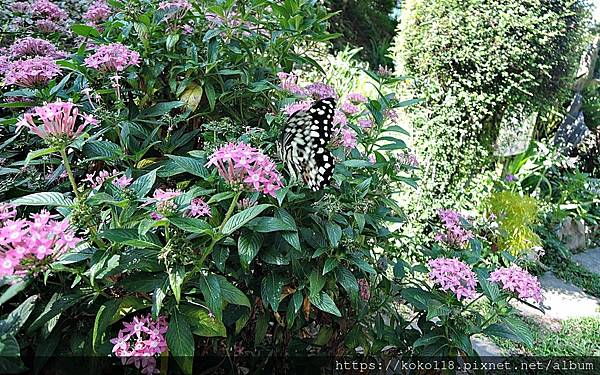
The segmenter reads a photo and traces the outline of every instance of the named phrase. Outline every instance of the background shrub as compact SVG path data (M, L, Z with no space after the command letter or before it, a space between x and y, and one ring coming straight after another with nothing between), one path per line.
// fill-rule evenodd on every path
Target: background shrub
M529 1L445 0L433 1L412 0L405 3L403 17L393 51L398 71L414 77L416 82L408 91L423 99L422 105L414 107L408 114L414 130L415 148L423 164L422 181L419 194L415 194L412 199L415 218L419 220L428 217L439 202L450 202L471 207L480 202L484 185L478 175L494 166L494 147L500 127L514 117L518 128L531 113L537 113L539 125L553 109L562 107L570 90L570 79L578 62L582 45L587 9L584 2L571 0L551 1Z

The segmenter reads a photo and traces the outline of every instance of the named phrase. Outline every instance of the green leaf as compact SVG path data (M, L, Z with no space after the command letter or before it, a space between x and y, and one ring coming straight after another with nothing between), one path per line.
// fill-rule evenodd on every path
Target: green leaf
M291 226L287 223L281 219L273 217L257 217L252 220L246 224L246 227L253 231L263 233L273 232L278 231L293 231L295 228Z
M361 168L367 167L371 167L372 165L369 161L365 160L356 159L354 160L347 160L342 163L344 165L348 167Z
M69 198L65 197L62 193L54 192L40 192L21 197L16 199L11 202L17 206L21 205L32 206L52 206L67 207L72 205L73 201Z
M393 270L394 276L395 277L399 279L400 279L404 278L405 274L405 268L404 261L403 261L399 259L394 266Z
M287 321L287 325L291 328L294 322L296 316L302 304L303 300L303 296L301 291L296 291L292 296L288 304L288 309L286 315Z
M205 299L206 305L216 317L218 320L222 320L222 297L220 285L219 280L215 275L208 275L200 278L199 285L201 291Z
M497 284L489 281L489 274L486 270L479 268L474 270L478 277L477 278L480 284L485 295L493 302L497 301L500 297L500 290Z
M132 183L130 187L133 191L135 191L138 198L142 198L146 196L149 192L154 184L156 180L156 176L158 169L155 169L150 172L146 174L141 176Z
M310 300L312 304L320 310L334 315L341 318L341 313L333 300L326 292L322 292L316 296L309 296L309 300Z
M273 205L267 204L261 204L246 209L232 216L225 224L221 232L225 235L229 235L236 231L261 213L266 209Z
M254 232L248 231L244 231L238 239L238 253L242 267L243 269L247 270L249 266L252 261L256 256L262 244L263 238L261 234Z
M193 218L189 218L173 217L168 219L170 223L183 230L188 232L202 234L210 234L213 230L211 226L205 221L201 219Z
M310 296L315 296L319 295L325 284L326 280L317 269L314 269L311 273L309 277L309 286Z
M13 335L9 334L4 335L0 336L0 373L5 374L17 373L21 373L26 370L22 361L20 358L20 348L17 341Z
M185 276L185 267L180 265L174 268L176 269L168 268L168 274L169 284L174 295L176 302L179 304L181 297L181 289Z
M182 304L180 307L181 312L186 315L188 321L192 329L193 334L205 337L227 337L226 329L223 323L212 316L203 308L201 307L188 304Z
M228 192L224 192L218 193L212 196L211 197L208 201L207 204L216 203L232 197L236 194L235 193L231 191L226 191Z
M173 109L178 108L186 104L182 101L173 101L169 102L164 102L158 103L151 107L142 111L138 117L142 118L157 117L161 116L169 112Z
M336 270L337 281L345 290L348 294L351 300L354 303L358 302L359 288L356 277L345 267L338 267Z
M43 149L29 152L25 160L25 166L29 166L27 165L33 160L40 157L53 153L57 152L61 149L57 147L51 147Z
M112 159L122 157L122 151L119 145L109 141L104 140L88 141L83 146L82 151L90 160L99 159Z
M82 24L75 24L71 26L71 30L72 30L74 34L82 36L86 38L88 37L99 38L100 38L100 35L97 29L94 27Z
M16 335L30 315L34 308L38 295L33 295L28 298L23 302L7 316L4 320L0 321L0 335L9 334Z
M150 237L142 236L140 237L136 229L127 229L119 228L117 229L109 229L104 231L99 234L99 237L109 240L114 243L127 245L138 248L152 248L159 249L163 247L157 243L151 242Z
M171 354L175 359L184 374L188 375L192 374L194 351L195 347L194 340L190 327L185 316L176 310L172 310L169 322L169 327L165 337Z
M97 353L98 346L103 335L106 330L110 325L113 317L117 312L120 306L120 300L113 299L106 302L100 307L96 315L93 329L92 340L92 344L94 353Z
M445 339L444 336L436 333L430 332L424 335L416 340L413 344L413 347L416 348L423 346L429 346L435 344L437 345L440 341L444 341L445 343Z
M29 281L23 281L10 285L9 287L0 297L0 306L4 304L6 302L11 299L26 288L29 284Z
M322 273L324 275L333 270L339 265L339 260L336 258L328 258L325 262Z
M179 167L183 168L186 172L202 178L207 180L209 173L203 162L199 160L194 158L175 155L165 155L176 163Z
M326 232L330 243L333 248L337 247L342 236L342 231L341 227L337 224L332 222L326 222L325 225Z
M55 316L63 312L77 303L85 296L81 294L68 294L70 295L65 295L58 298L54 301L49 302L45 309L29 327L27 332L31 333L35 331L42 326L42 325Z
M251 308L250 302L247 296L239 289L231 283L223 276L217 275L218 282L219 282L221 294L224 300L229 303L244 306Z
M208 101L209 102L210 110L213 111L215 107L216 103L216 96L214 86L209 82L205 82L204 85L205 90Z
M505 338L517 342L524 343L527 347L532 347L534 343L533 337L527 325L521 320L515 317L504 317L500 323L496 323L486 327L483 331L484 334Z
M261 295L263 302L267 306L271 306L273 311L277 311L279 306L281 294L284 283L284 278L280 275L274 272L272 272L262 280L261 287Z

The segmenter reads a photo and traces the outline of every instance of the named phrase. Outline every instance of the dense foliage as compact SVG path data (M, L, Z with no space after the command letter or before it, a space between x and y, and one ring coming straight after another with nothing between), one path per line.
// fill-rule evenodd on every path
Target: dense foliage
M86 360L57 363L64 356L112 358L146 373L179 372L188 374L216 366L274 368L315 364L273 360L282 357L382 355L476 356L469 337L482 332L531 344L531 336L509 302L515 299L540 303L540 283L503 249L492 249L492 219L467 217L452 209L441 210L432 225L438 242L421 252L419 261L392 257L399 234L389 229L406 219L393 197L404 186L417 186L411 175L418 164L400 137L407 132L397 124L399 109L415 102L398 100L393 91L402 82L384 69L378 73L366 71L376 95L348 91L342 80L321 76L339 87L298 75L304 70L321 71L319 64L304 53L332 38L327 21L332 15L314 1L156 1L148 0L95 2L82 14L69 14L50 0L35 0L30 3L12 2L10 32L2 39L1 170L3 176L0 211L0 309L0 370L5 373L56 366L90 366ZM327 146L336 158L332 185L314 193L300 181L292 181L275 155L275 144L287 117L328 96L337 99L332 141ZM83 16L76 24L66 20Z
M473 0L466 1L444 0L434 2L414 0L406 2L394 52L399 71L416 79L409 92L423 99L422 105L413 107L409 114L410 121L415 130L415 145L418 156L423 162L423 178L420 187L421 193L414 196L415 211L427 217L440 202L461 204L470 207L477 206L484 196L478 175L494 165L494 150L500 128L508 125L510 133L517 133L531 114L537 115L537 122L545 129L547 117L555 110L560 111L570 91L571 79L577 66L585 34L587 8L582 1L522 1L518 2Z

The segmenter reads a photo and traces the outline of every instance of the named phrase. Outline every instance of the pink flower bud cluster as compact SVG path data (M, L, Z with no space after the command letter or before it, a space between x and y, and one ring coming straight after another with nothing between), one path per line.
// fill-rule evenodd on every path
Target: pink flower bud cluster
M131 322L123 322L124 328L119 331L116 337L110 340L113 345L112 351L117 357L121 358L122 364L132 364L144 374L157 374L161 372L157 367L156 357L168 350L168 347L165 335L168 330L168 324L164 316L160 316L157 320L153 320L150 314L143 316L135 316Z
M101 23L107 20L112 15L112 10L110 6L103 1L99 1L91 4L84 15L83 14L83 18L93 24Z
M476 288L477 282L475 274L467 264L457 259L439 258L428 261L430 269L429 276L430 280L440 287L441 290L454 292L458 300L465 298L473 298L476 294Z
M52 220L49 212L44 210L39 213L31 215L31 220L20 219L16 220L11 219L14 215L14 209L2 208L3 216L7 219L2 219L0 229L0 276L23 276L32 267L41 261L53 259L69 250L73 249L81 241L69 227L69 222L65 220L60 221Z
M47 0L36 0L31 6L29 10L31 15L41 19L47 19L55 21L65 19L69 16L64 10L57 5Z
M101 187L106 180L112 179L112 183L113 185L122 189L130 185L133 179L124 175L117 177L122 173L113 168L112 173L104 170L98 172L94 172L90 174L86 174L86 178L82 181L89 182L91 188L94 189Z
M282 187L281 176L276 169L275 163L267 156L258 150L242 142L236 144L230 143L216 150L210 157L207 166L215 166L220 176L224 178L229 184L238 184L243 185L253 191L260 192L267 195L275 196L275 192Z
M18 125L27 127L35 134L41 138L49 142L60 142L73 140L81 134L88 125L96 126L99 122L91 115L80 115L77 107L71 102L64 102L60 101L46 104L43 106L34 108L33 113L26 113ZM34 118L42 122L42 125L36 125Z

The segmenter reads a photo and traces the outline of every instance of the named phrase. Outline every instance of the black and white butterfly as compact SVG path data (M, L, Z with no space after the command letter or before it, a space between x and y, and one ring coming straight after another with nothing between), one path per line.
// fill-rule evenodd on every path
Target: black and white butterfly
M314 102L308 110L296 112L290 116L283 130L278 142L278 155L284 162L292 180L302 179L312 190L317 191L328 185L333 174L334 166L334 158L326 147L332 137L332 127L336 103L333 98L327 98Z

